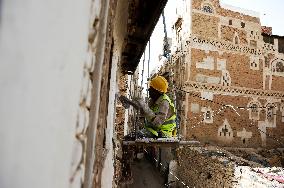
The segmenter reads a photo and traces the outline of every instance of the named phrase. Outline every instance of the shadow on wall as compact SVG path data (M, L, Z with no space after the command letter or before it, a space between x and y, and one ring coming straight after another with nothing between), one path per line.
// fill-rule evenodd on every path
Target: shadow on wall
M0 27L1 25L1 19L2 21L1 17L2 18L1 14L2 16L2 0L0 0Z

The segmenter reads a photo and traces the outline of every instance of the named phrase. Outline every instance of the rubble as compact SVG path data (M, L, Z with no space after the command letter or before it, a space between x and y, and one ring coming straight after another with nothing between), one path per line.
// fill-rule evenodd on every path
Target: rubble
M255 152L258 150L237 152L236 148L230 152L222 148L210 146L211 147L185 147L178 149L177 154L178 169L176 174L180 181L179 183L182 188L181 182L190 187L241 187L284 187L284 171L283 167L264 167L272 165L268 162L264 164L265 158ZM255 156L253 157L241 158L241 152L245 156ZM238 154L238 156L232 153Z

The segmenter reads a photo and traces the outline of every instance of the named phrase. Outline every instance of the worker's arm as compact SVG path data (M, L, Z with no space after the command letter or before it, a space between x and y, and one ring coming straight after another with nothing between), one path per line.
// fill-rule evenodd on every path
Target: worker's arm
M122 104L124 108L128 109L130 106L131 105L136 109L140 110L141 108L137 102L136 100L131 100L124 96L120 95L118 95L118 98Z
M159 111L160 112L156 113L156 115L152 120L151 122L154 127L156 127L164 123L167 118L168 114L169 108L170 107L168 101L164 100L160 103Z
M139 109L140 109L145 116L148 121L149 123L150 121L151 126L156 127L162 124L163 124L167 117L168 113L170 107L168 101L166 100L161 101L159 108L159 112L156 113L156 115L142 99L135 99L134 101L130 100L123 96L121 96L120 99L125 106L126 104L134 106L134 108Z
M168 113L169 109L169 105L168 101L164 100L162 101L161 102L159 108L159 112L158 112L155 114L145 103L139 102L143 110L142 110L144 114L151 126L156 127L164 123L164 122L167 118Z

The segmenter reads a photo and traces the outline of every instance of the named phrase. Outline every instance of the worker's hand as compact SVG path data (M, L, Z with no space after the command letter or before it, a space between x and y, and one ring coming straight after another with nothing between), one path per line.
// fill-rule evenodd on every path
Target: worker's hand
M140 108L143 108L145 105L146 107L146 105L145 101L141 98L136 98L135 101L137 104L137 106L138 104Z
M140 109L146 117L148 119L152 119L155 115L146 103L142 98L138 99L135 99L135 100L137 104L140 108Z
M124 96L120 95L118 98L120 102L121 102L123 107L126 109L127 109L131 106L130 105L127 101L129 100Z
M134 101L131 100L124 96L120 95L118 98L121 102L124 108L128 109L130 106L131 105L135 108L139 110L140 108L138 104Z

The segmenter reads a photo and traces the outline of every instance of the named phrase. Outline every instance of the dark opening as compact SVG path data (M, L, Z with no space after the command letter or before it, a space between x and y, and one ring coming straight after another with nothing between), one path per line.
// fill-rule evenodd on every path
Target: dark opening
M232 20L229 20L229 25L232 25Z
M284 38L279 38L278 41L278 52L280 53L284 53Z
M243 22L241 22L241 27L244 28L245 27L245 23Z
M207 175L207 179L211 179L212 177L211 173L208 173Z
M264 35L263 36L263 40L266 44L267 43L274 45L274 38L270 36Z

